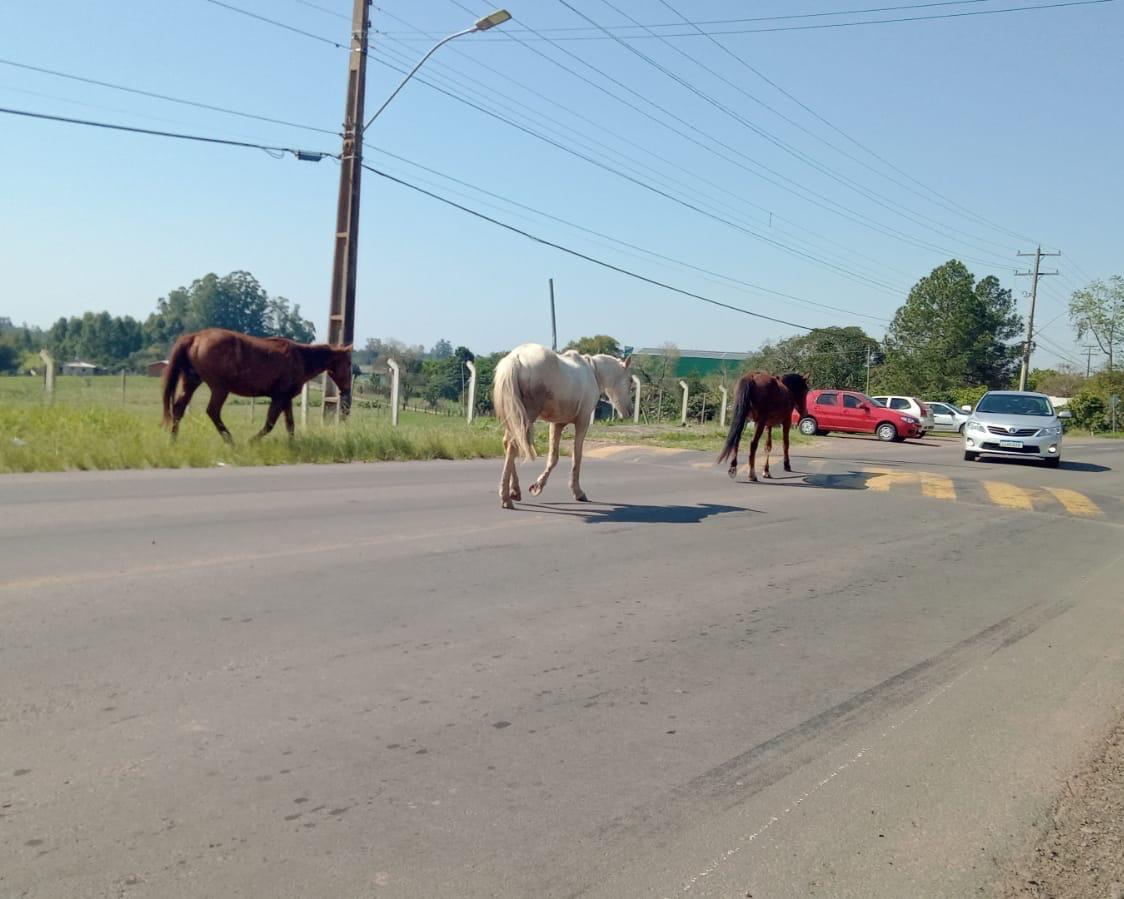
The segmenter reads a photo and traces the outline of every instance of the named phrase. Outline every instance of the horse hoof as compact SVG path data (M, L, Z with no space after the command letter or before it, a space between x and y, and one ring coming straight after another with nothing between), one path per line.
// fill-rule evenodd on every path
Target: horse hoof
M783 467L785 472L787 472L792 473L792 466L786 463Z
M522 499L521 491L518 489L514 489L511 494L511 499L514 501L521 501Z
M758 482L758 478L755 474L751 474L749 478L750 482Z
M763 474L763 478L768 479L772 479L772 475L769 471L765 471Z
M534 483L529 487L529 491L532 496L538 496L542 490L542 486L536 483Z
M501 509L514 509L514 505L513 500L509 499L507 500L501 500Z
M730 479L736 479L737 475L737 466L731 466L728 470L727 474Z
M575 496L575 502L586 503L590 502L589 498L583 493Z

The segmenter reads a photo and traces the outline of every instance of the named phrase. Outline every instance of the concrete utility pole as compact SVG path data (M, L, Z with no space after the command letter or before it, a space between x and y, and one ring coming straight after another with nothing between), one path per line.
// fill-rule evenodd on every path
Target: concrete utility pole
M348 68L348 85L340 166L340 179L328 325L328 343L335 346L352 344L354 337L354 324L363 133L370 0L354 0L351 49ZM333 380L325 376L322 414L325 420L338 411L340 417L346 417L350 407L350 394L341 395Z
M553 278L549 279L549 292L552 334L552 342L551 347L553 351L557 352L557 332L556 325L555 302Z
M1099 352L1099 347L1095 345L1085 345L1084 348L1087 359L1086 378L1091 377L1091 357L1094 352Z
M1042 256L1060 256L1061 252L1053 253L1042 253L1040 245L1033 253L1017 253L1018 257L1033 256L1035 260L1033 272L1016 272L1016 276L1032 276L1032 280L1029 315L1027 321L1027 329L1026 338L1023 350L1019 381L1019 391L1025 390L1028 376L1033 337L1033 329L1036 299L1036 289L1039 278L1043 276L1058 275L1058 271L1050 272L1040 272L1040 264Z

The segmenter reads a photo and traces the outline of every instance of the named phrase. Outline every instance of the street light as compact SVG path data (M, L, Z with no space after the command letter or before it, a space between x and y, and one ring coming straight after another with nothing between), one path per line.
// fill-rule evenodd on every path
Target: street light
M383 111L411 78L438 48L455 39L469 34L488 30L506 22L512 18L510 13L504 9L500 9L478 20L472 27L449 35L437 42L410 71L363 127L364 132Z
M511 19L511 14L502 8L477 21L472 27L447 36L433 46L411 70L369 120L363 125L370 0L354 0L352 45L348 68L348 89L340 166L340 179L328 322L328 343L335 345L351 345L354 338L354 318L357 272L357 240L359 220L363 141L364 132L384 110L410 79L438 48L452 40L471 33L488 30ZM338 391L331 379L325 378L323 414L326 421L333 405L339 418L346 417L350 406L350 391Z

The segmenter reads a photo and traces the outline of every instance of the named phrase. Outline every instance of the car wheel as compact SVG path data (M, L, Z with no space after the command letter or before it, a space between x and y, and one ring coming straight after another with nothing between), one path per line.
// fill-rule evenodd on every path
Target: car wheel
M970 462L976 461L978 457L978 453L970 451L964 450L964 460Z
M1043 461L1046 466L1053 468L1058 468L1060 464L1061 460L1058 456L1045 458Z
M878 425L875 431L876 436L881 440L887 442L896 440L898 436L896 427L891 423L887 422Z
M798 429L800 433L806 436L815 436L818 432L818 426L816 420L810 417L806 417L801 419L798 425Z
M962 423L957 429L957 433L962 435L964 432L965 426L966 425Z

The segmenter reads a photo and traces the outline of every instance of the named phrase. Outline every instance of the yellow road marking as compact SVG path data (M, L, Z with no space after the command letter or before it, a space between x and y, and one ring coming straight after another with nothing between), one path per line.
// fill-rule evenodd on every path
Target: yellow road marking
M925 496L946 500L955 501L957 497L956 489L952 480L946 476L923 472L920 474L922 491Z
M1015 485L1003 482L989 481L982 482L990 500L994 503L1006 508L1033 511L1033 506L1031 496L1026 490Z
M868 489L877 492L887 492L894 486L898 484L915 482L917 478L916 474L905 472L879 470L865 482Z
M1066 511L1075 516L1092 518L1101 516L1103 513L1095 503L1083 494L1064 488L1044 487L1047 491L1065 507Z

